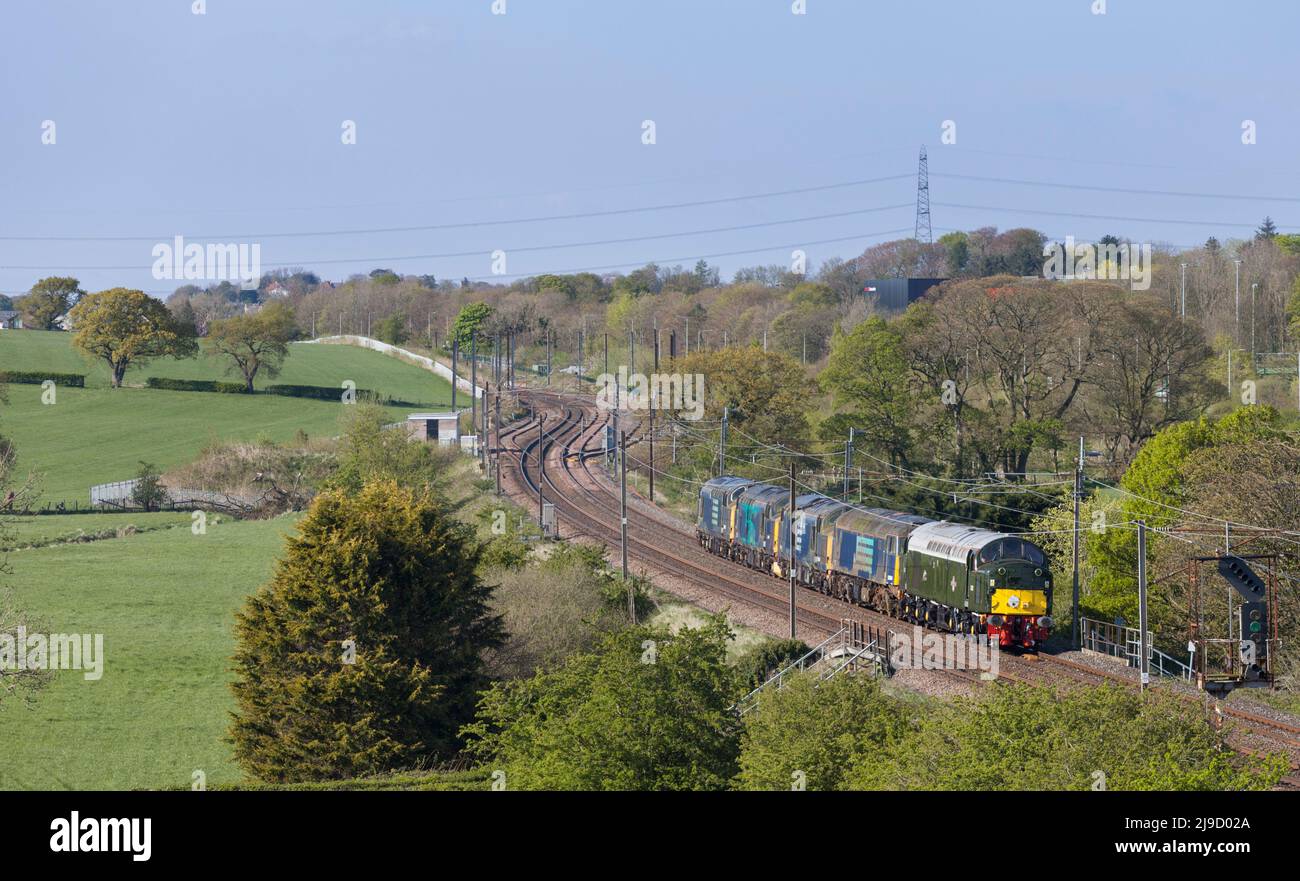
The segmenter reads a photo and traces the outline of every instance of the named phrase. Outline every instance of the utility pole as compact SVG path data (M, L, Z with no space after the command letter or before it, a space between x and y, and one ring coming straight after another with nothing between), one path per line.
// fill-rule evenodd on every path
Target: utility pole
M729 407L724 405L724 410L720 433L719 456L719 476L726 475L726 445L728 432L729 418Z
M1227 608L1227 638L1231 641L1233 627L1232 601L1233 589L1230 582L1226 588ZM1231 546L1230 525L1226 520L1224 526L1225 543L1224 556L1231 554Z
M478 396L479 392L477 384L476 329L471 335L471 427L476 430L478 422Z
M489 445L488 416L488 400L491 384L485 381L483 393L483 400L481 424L479 431L480 437L480 457L486 477L488 466L488 449Z
M675 330L671 330L669 337L669 354L670 360L675 359L677 355L677 349L676 340L677 336Z
M1150 676L1149 668L1148 643L1146 549L1146 522L1140 519L1137 524L1138 528L1138 576L1139 598L1139 635L1141 679L1140 690L1144 692L1149 684Z
M850 472L852 460L855 432L854 428L850 426L848 441L845 451L844 470L844 486L843 491L844 501L848 500L850 489Z
M1251 288L1251 350L1252 358L1251 365L1253 370L1255 365L1256 343L1255 327L1256 323L1255 319L1256 313L1256 290L1259 283L1252 283Z
M1180 263L1180 270L1181 308L1181 317L1186 318L1186 294L1185 277L1186 263Z
M551 369L552 365L551 350L551 332L549 327L546 332L546 365L547 373L545 385L549 387L551 383Z
M654 503L654 480L655 476L654 453L654 440L655 436L654 419L655 410L657 405L657 389L658 383L657 376L659 368L660 342L657 327L653 345L653 368L651 380L649 424L649 497L652 504Z
M796 613L796 593L795 570L793 535L793 520L795 508L796 491L795 472L795 463L792 457L790 464L790 527L788 536L790 551L788 562L789 592L789 611L790 639L795 639L797 630ZM779 556L779 547L775 551Z
M539 414L537 458L538 466L538 504L539 526L544 532L543 519L544 499L543 495L544 473L544 433L543 429L545 414Z
M578 332L578 364L577 379L580 384L585 366L584 355L584 331L580 329Z
M458 350L458 339L453 339L452 350L451 381L451 408L453 413L456 413L457 405L457 372ZM457 436L459 433L459 429L457 429Z
M620 502L621 573L624 580L628 580L628 528L627 505L627 474L626 453L627 449L626 432L620 432L619 437ZM635 620L634 596L629 585L629 608L631 616Z
M501 478L500 449L500 429L501 425L500 402L500 387L498 384L496 396L494 396L495 408L494 426L496 437L494 447L493 457L497 495L501 496Z
M1236 329L1234 334L1235 342L1240 342L1239 333L1240 335L1240 273L1241 259L1234 259L1235 271L1235 319Z
M1083 490L1084 437L1079 437L1079 452L1075 472L1073 517L1074 521L1073 540L1072 616L1071 627L1071 645L1075 648L1079 648L1079 634L1080 616L1079 612L1080 592L1079 566L1080 562L1080 507Z

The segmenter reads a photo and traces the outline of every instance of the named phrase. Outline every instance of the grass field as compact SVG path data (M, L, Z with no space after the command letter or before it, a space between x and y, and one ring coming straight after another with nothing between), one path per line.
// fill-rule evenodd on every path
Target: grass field
M290 441L300 429L311 436L336 436L343 403L278 396L250 396L129 388L109 389L105 371L89 367L71 348L68 333L0 330L0 369L87 372L87 389L58 388L54 405L43 404L40 385L12 384L8 387L9 406L0 406L0 433L16 442L20 470L44 473L41 503L88 504L90 485L133 478L142 459L165 469L191 461L209 441L267 439L278 442ZM346 378L365 388L427 407L450 404L450 383L424 370L373 351L342 345L294 345L279 382L339 387ZM145 375L210 379L222 378L219 364L203 358L196 361L160 360L145 371L128 373L128 381L142 382ZM411 407L389 407L394 422L404 418Z
M78 540L83 537L131 527L140 532L191 524L191 515L187 512L129 513L45 515L20 517L8 527L9 535L0 540L0 550Z
M0 705L0 742L5 745L0 767L0 789L58 789L189 788L193 770L203 770L210 785L235 784L243 780L223 739L233 701L228 688L229 659L233 649L233 614L247 594L266 581L295 520L285 517L267 521L223 522L198 537L184 527L80 544L63 544L8 554L13 573L5 579L28 609L54 633L103 633L105 662L102 679L87 682L80 671L59 671L31 709L9 700Z
M450 386L447 381L425 370L374 351L346 345L292 344L281 374L275 378L259 376L254 385L260 388L273 383L323 386L339 389L345 380L353 380L357 386L381 392L395 399L430 405L450 403ZM108 388L110 384L107 367L102 361L90 362L71 345L72 334L52 331L24 331L0 331L0 369L33 370L85 374L87 388ZM154 360L144 367L128 369L124 382L129 385L142 385L148 377L236 381L243 381L239 373L226 373L228 361L201 354L195 359L166 358Z

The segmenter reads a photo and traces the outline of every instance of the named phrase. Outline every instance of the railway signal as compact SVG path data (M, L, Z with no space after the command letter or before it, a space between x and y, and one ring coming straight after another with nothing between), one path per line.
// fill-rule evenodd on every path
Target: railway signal
M1267 602L1261 601L1250 601L1242 604L1238 611L1239 617L1241 648L1241 660L1251 673L1259 673L1267 656L1268 613Z
M1253 571L1244 559L1231 555L1226 555L1218 559L1218 570L1221 576L1246 599L1248 603L1263 600L1266 595L1266 585Z

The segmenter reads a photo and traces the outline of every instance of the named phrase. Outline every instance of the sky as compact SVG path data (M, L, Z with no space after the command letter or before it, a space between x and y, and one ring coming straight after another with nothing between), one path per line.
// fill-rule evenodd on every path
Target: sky
M1057 239L1091 240L1105 234L1184 247L1249 235L1267 213L1286 231L1300 230L1299 4L1286 0L1103 0L1015 0L546 0L495 2L479 0L204 0L200 15L191 0L7 2L0 17L0 292L16 295L46 275L75 275L87 291L126 285L164 296L184 281L155 278L153 248L172 241L258 244L263 270L302 266L334 281L378 267L439 278L500 280L552 271L626 271L649 262L691 265L702 256L728 276L742 266L789 263L794 249L805 251L810 267L913 232L919 147L928 147L933 231L1030 225ZM1245 121L1253 122L1254 143L1242 143ZM347 121L355 125L355 143L343 143Z

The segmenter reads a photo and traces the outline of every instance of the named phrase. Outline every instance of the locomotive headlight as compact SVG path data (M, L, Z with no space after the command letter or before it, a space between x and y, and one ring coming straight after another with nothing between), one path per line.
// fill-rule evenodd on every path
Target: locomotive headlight
M1005 621L1001 615L991 615L988 619L988 623L995 627L1001 627Z
M1038 618L1036 623L1040 628L1047 629L1051 629L1054 624L1053 618L1045 615Z
M1006 601L1008 606L1014 609L1019 607L1021 601L1018 595L1012 594Z
M1041 569L1035 569L1033 574L1037 577L1041 577L1043 573Z

